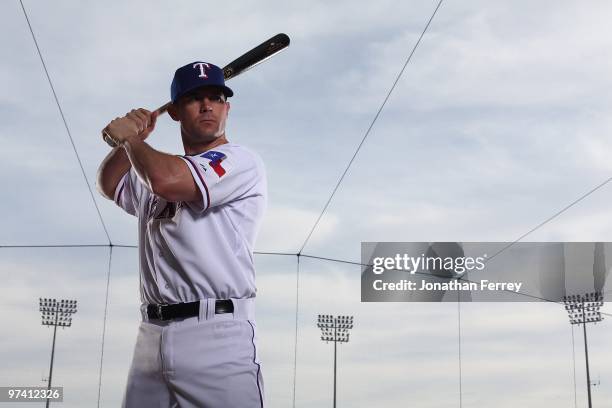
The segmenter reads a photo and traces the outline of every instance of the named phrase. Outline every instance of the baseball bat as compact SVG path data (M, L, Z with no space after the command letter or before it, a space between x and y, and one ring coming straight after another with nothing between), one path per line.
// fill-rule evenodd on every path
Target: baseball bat
M270 58L274 55L288 47L290 43L290 38L285 33L279 33L255 47L226 65L223 69L224 77L226 81L235 77L243 73L266 60ZM112 147L117 146L105 129L103 129L102 134L104 141ZM160 114L166 112L171 102L167 102L156 110Z

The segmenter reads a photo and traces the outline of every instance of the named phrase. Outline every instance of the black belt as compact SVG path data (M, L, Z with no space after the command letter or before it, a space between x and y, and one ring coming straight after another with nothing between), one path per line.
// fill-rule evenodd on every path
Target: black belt
M197 316L199 315L200 305L200 301L194 301L196 302L172 304L151 304L147 305L147 315L149 319L165 320L169 320L177 318L183 318ZM215 314L229 313L233 313L234 309L232 301L228 299L224 300L215 300Z

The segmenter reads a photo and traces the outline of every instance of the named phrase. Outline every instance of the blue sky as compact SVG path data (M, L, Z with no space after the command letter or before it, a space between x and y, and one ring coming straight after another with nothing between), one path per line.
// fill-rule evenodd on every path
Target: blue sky
M612 176L611 100L612 37L609 26L612 5L605 1L580 2L475 1L444 2L303 253L359 262L361 241L512 241ZM235 91L228 126L228 139L255 149L265 161L269 179L269 206L256 250L297 253L438 2L434 1L326 2L239 1L235 2L39 2L23 0L91 187L97 167L108 151L98 134L108 121L136 107L156 108L167 101L173 70L198 58L223 65L277 32L288 32L293 42L287 51L228 83ZM352 342L341 347L339 393L343 406L457 406L459 402L458 312L456 304L360 304L359 297L360 268L304 258L300 259L296 393L296 407L318 407L331 402L331 347L318 340L316 313L356 314ZM0 179L7 198L0 203L3 224L0 245L63 244L108 244L47 82L18 0L3 4L0 115ZM72 328L59 333L55 379L67 388L66 407L96 404L109 249L1 249L0 255L1 301L9 322L0 336L1 352L0 384L38 385L47 368L51 333L39 324L38 296L78 298L80 307ZM563 310L553 304L462 304L462 399L465 406L574 406L571 330ZM269 406L292 405L296 314L296 257L256 256L258 271L258 319ZM138 282L136 250L115 248L112 255L101 406L116 406L120 401L137 329ZM532 241L612 241L611 186L606 185L526 238ZM596 405L612 402L612 354L605 341L612 334L609 321L589 328L592 376L602 380L592 393ZM137 242L135 220L95 193L113 243L133 245ZM178 127L166 115L150 139L154 148L180 154ZM585 386L581 337L576 330L577 401L585 402Z

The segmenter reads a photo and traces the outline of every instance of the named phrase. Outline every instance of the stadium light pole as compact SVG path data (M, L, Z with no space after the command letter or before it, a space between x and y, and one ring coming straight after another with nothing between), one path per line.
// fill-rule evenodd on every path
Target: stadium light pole
M72 314L76 313L77 309L77 300L67 300L63 299L59 301L53 298L39 298L39 307L42 314L42 326L53 326L54 328L50 364L47 390L51 390L53 364L54 360L54 353L57 327L70 327L72 322ZM48 408L50 403L49 397L46 401L46 407Z
M591 385L589 367L588 351L586 325L588 323L596 323L604 320L599 310L603 303L603 296L601 292L592 292L581 295L577 295L563 296L564 304L570 320L570 324L582 324L583 328L585 349L586 373L587 377L588 407L592 408L591 393Z
M321 340L327 343L333 340L334 346L334 372L333 395L333 407L336 408L336 388L337 366L337 343L349 342L349 330L353 328L353 316L341 316L335 317L332 315L318 315L318 320L317 325L322 331Z

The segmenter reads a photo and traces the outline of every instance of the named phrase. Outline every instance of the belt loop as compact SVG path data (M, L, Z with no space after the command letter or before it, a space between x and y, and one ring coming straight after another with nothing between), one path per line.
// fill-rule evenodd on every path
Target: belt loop
M216 299L214 298L207 298L206 301L207 306L206 314L206 318L207 320L211 320L215 317L216 307L216 303L215 305Z
M247 320L244 315L244 311L240 304L239 299L232 299L234 298L230 299L233 305L233 318L236 320Z
M142 317L142 321L144 322L148 322L149 320L147 312L147 304L141 304L140 307L140 312Z
M207 319L207 302L204 300L200 300L199 303L199 308L198 321L200 321L200 322Z

